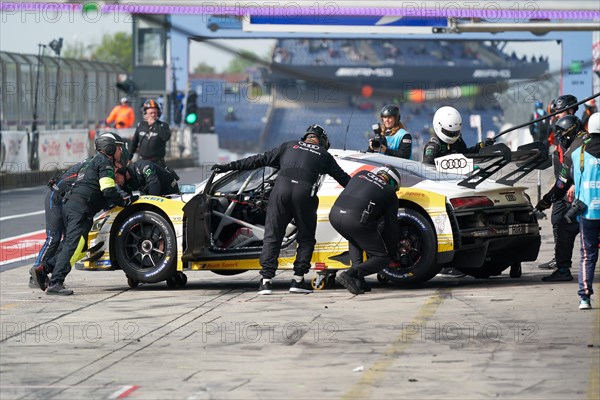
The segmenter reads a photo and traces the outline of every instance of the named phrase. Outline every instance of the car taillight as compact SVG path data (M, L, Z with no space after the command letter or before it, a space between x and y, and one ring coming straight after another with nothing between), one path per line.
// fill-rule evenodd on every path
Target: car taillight
M449 200L455 210L463 209L468 208L475 208L492 206L494 205L493 201L486 197L482 196L477 196L473 197L469 197L455 198Z

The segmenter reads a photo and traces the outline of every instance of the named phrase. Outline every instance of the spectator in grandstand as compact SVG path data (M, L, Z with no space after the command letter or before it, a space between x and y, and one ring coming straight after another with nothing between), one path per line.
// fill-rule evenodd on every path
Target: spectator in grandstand
M530 133L534 141L539 141L543 143L548 147L548 137L550 129L550 117L545 119L529 125ZM531 120L532 121L537 119L548 115L544 107L542 102L536 101L534 107L534 111L532 115Z
M495 142L494 139L489 138L482 142L478 143L472 147L468 147L461 136L462 122L462 118L459 112L455 108L447 106L443 106L436 111L433 120L433 126L434 134L424 146L423 158L422 162L428 164L435 165L435 158L451 154L462 153L478 153L483 147L491 145ZM441 275L456 277L462 277L466 275L451 267L442 268Z
M380 113L381 123L374 124L372 127L374 136L369 139L369 145L368 152L375 152L401 158L410 159L412 154L412 135L406 129L402 122L399 107L393 104L388 104L382 108Z
M129 100L125 97L120 99L120 104L115 106L110 113L105 122L107 126L113 126L118 129L132 128L134 126L135 118L134 112L133 108L129 104Z
M152 161L160 166L165 167L166 144L170 139L171 135L171 131L168 124L159 120L161 113L160 108L156 100L150 99L143 103L142 109L144 121L140 122L137 127L132 138L130 160L137 150L140 159Z
M598 110L595 103L595 99L591 99L584 103L584 108L581 120L584 126L584 129L588 130L588 122L591 115L597 112L598 112Z
M565 216L572 220L579 220L579 230L581 234L581 259L578 272L580 302L579 309L584 310L591 309L591 297L593 293L593 282L595 270L597 266L600 241L600 204L597 200L600 196L600 185L592 183L600 181L600 114L596 113L589 118L589 135L577 145L574 141L570 148L576 147L567 152L559 177L552 188L535 207L540 210L547 209L553 201L563 198L570 188L574 187L573 202L575 204Z
M226 113L224 117L225 121L234 121L238 120L238 119L235 113L234 108L230 106L229 108L228 106Z
M214 164L211 169L219 173L234 170L250 170L265 166L277 166L279 172L270 195L267 211L262 251L260 256L261 272L262 277L258 293L262 295L272 294L272 280L276 273L281 246L287 227L293 219L297 228L297 243L296 258L294 262L294 276L289 289L290 293L312 293L312 285L304 280L304 276L309 270L315 243L315 235L317 219L319 177L324 174L328 174L344 187L350 182L350 177L337 163L333 156L328 151L330 144L325 130L320 126L315 124L308 127L303 137L298 141L289 141L264 153L225 164Z

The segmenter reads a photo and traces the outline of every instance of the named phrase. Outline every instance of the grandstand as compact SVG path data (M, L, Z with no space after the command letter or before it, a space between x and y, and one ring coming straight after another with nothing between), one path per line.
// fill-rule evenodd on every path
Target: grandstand
M273 51L270 70L262 78L264 84L258 88L243 77L224 77L195 76L190 80L191 86L198 94L199 106L215 108L214 128L222 148L239 152L257 152L266 150L284 141L298 139L309 124L318 123L326 129L334 147L361 150L367 149L372 124L379 121L378 111L387 103L399 103L401 110L402 120L414 137L413 159L421 160L422 146L431 134L431 122L436 109L443 105L452 105L460 111L463 117L463 136L468 145L474 145L480 133L483 139L490 130L497 134L504 121L503 111L498 103L488 101L477 95L479 86L514 79L524 79L538 76L548 71L548 61L543 59L528 60L503 52L504 42L451 40L445 41L425 41L393 39L279 39ZM434 88L457 87L464 94L449 101L440 99ZM480 115L481 131L470 125L470 115ZM373 90L372 96L360 92L368 84ZM228 109L235 110L235 119L228 118Z

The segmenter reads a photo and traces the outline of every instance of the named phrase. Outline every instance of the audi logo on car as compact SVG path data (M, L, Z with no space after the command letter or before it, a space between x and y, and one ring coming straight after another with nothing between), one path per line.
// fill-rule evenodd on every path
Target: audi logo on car
M505 195L505 197L507 200L508 201L517 201L517 197L513 194L509 194Z
M467 167L467 160L464 158L458 158L456 159L448 159L442 160L440 164L441 168L446 169L450 169L463 168Z

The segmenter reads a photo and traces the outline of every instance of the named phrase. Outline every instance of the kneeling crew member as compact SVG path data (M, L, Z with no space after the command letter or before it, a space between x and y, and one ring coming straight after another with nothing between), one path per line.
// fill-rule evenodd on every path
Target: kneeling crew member
M379 272L388 266L391 260L391 256L395 255L399 232L397 219L398 201L396 194L400 186L401 178L397 170L390 166L384 166L375 173L368 171L360 171L352 178L333 205L329 217L331 224L349 243L349 253L352 267L338 276L338 281L353 294L361 294L370 290L363 277ZM382 234L378 231L378 223L382 217L384 221L384 229ZM363 250L367 255L367 260L363 262Z

